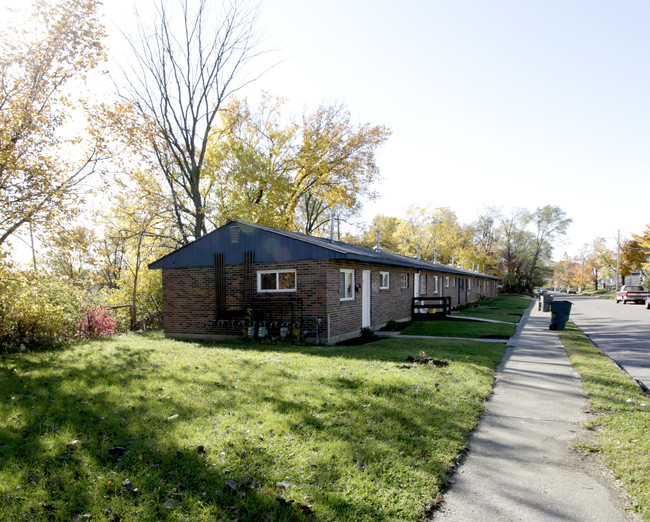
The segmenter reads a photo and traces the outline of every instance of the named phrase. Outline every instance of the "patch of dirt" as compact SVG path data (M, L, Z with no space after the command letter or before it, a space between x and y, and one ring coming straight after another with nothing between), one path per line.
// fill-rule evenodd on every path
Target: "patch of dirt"
M418 364L430 364L441 367L448 366L448 361L429 356L422 352L422 354L420 357L408 356L406 360L411 363Z

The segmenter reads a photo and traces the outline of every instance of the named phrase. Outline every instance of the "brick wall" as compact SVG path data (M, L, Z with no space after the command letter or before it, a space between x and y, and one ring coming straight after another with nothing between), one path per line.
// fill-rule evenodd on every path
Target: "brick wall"
M401 320L410 318L413 290L414 270L410 269L365 263L347 262L332 260L328 270L328 289L327 312L331 321L329 333L333 342L358 335L361 329L362 321L362 274L364 270L371 270L371 329L381 327L391 320ZM355 300L341 300L340 291L340 275L342 269L353 269L355 278ZM389 289L380 289L381 277L381 272L389 272ZM409 282L407 288L401 289L401 277L403 273L408 275Z
M166 334L204 334L209 333L207 326L214 318L216 302L216 290L214 272L213 267L192 267L194 268L163 269L163 317Z
M165 332L170 335L176 334L205 336L233 333L233 328L229 325L219 325L216 321L216 287L214 267L191 267L193 268L163 269L163 295ZM302 299L304 316L309 316L326 318L327 280L327 261L298 261L300 262L267 264L257 263L253 265L252 297L290 297ZM225 269L226 293L226 308L224 316L235 318L237 322L245 318L245 307L243 301L245 279L243 265L227 265ZM297 292L286 292L257 294L257 270L296 269Z
M359 335L362 322L362 270L371 270L371 328L379 328L391 320L410 319L415 270L367 263L332 260L308 260L288 263L257 263L253 265L252 298L279 296L284 297L289 296L302 299L304 316L309 318L311 329L315 324L314 318L320 318L319 331L320 338L334 342ZM195 268L163 269L163 295L165 332L172 336L195 336L202 337L233 332L233 327L228 325L218 325L216 321L216 283L214 267L193 267ZM473 278L465 299L468 277L463 276L465 286L458 297L459 276L452 275L446 276L443 272L421 271L420 279L423 296L452 296L452 308L478 299L479 288L477 278ZM229 265L225 267L226 291L226 313L243 320L245 313L243 302L244 286L244 265ZM257 294L257 270L276 270L296 269L296 291L276 294ZM355 276L355 300L342 301L340 294L340 269L353 269ZM481 293L490 296L496 295L496 284L481 285ZM380 288L381 272L389 272L389 287L385 289ZM408 287L401 288L402 274L408 275ZM435 287L435 277L439 277L437 291ZM450 277L449 288L446 287L446 277Z

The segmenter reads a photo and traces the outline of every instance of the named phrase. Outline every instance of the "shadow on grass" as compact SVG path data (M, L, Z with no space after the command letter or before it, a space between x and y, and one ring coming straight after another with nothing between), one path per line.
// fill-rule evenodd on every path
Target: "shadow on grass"
M347 373L337 365L319 375L319 358L362 361L377 366L373 371L382 372L381 363L402 362L423 350L455 362L471 359L481 372L490 373L500 358L499 347L452 342L438 348L429 343L386 340L352 349L322 347L259 345L228 343L225 355L209 359L215 343L175 343L173 350L201 348L191 366L174 366L153 349L132 349L103 342L92 357L76 350L65 357L55 354L4 357L0 375L0 398L4 404L0 418L0 514L5 518L68 519L89 513L96 519L162 520L171 518L261 520L298 520L312 517L309 506L313 504L318 519L386 520L421 516L428 508L425 493L444 482L446 471L460 452L479 413L460 416L461 410L471 406L445 396L438 389L458 385L458 379L444 370L429 370L428 385L410 385L411 378L394 380L394 367L386 372L386 383ZM275 364L268 380L259 378L271 364L249 356L280 353L283 358L309 356L309 368L292 368L292 360ZM446 461L437 461L429 448L432 443L450 448ZM313 389L295 397L296 381L310 378ZM188 439L170 433L180 423ZM287 475L294 476L292 486L278 487ZM292 465L292 447L304 463ZM259 411L270 410L273 426ZM237 380L232 382L232 366L237 368ZM360 484L368 491L349 491ZM222 421L232 416L232 427ZM420 367L402 371L424 372ZM302 496L292 495L293 486ZM417 498L404 501L409 494Z
M261 520L266 516L283 521L302 517L297 506L280 501L281 495L265 494L256 483L262 480L261 476L232 477L226 470L206 464L206 452L200 448L187 449L169 440L153 419L159 416L158 407L149 407L155 397L133 395L128 403L115 402L110 387L135 387L147 377L133 372L147 367L150 357L140 351L121 351L113 354L110 366L91 364L80 370L56 364L56 357L50 357L44 365L15 358L9 368L0 368L0 398L12 404L13 417L0 423L0 473L13 472L14 487L0 486L0 513L30 518L65 520L91 512L94 518L104 519L160 520L188 515L217 519ZM194 412L183 402L171 398L165 401L169 410L188 419Z

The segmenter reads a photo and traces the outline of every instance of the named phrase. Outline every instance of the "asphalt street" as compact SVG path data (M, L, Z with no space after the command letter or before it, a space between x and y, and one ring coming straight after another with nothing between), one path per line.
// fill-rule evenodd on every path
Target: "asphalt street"
M622 303L616 304L614 300L593 297L553 293L553 299L573 302L569 318L584 334L588 336L595 346L606 354L635 379L646 391L650 390L650 310L646 309L644 305L630 303L623 305Z

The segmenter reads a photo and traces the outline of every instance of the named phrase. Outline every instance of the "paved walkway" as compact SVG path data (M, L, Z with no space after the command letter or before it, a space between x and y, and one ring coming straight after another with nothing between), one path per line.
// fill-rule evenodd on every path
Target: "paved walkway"
M497 372L497 382L493 395L487 403L487 411L470 441L468 453L459 466L439 508L430 520L473 521L617 521L634 520L624 509L624 493L614 483L609 473L592 457L587 457L574 447L575 443L588 437L588 433L580 424L589 418L585 412L585 397L578 375L573 371L557 333L549 330L550 314L538 311L535 304L523 317L515 335L510 341L503 361Z

